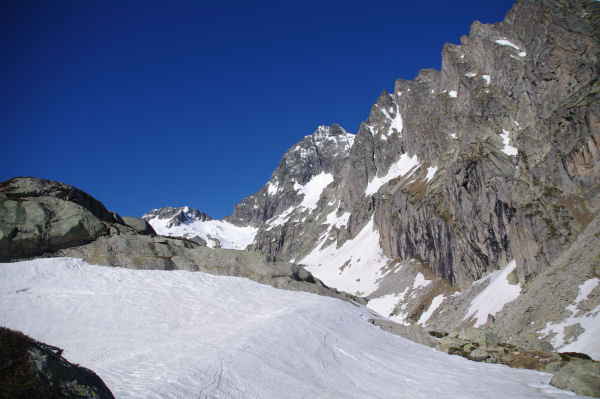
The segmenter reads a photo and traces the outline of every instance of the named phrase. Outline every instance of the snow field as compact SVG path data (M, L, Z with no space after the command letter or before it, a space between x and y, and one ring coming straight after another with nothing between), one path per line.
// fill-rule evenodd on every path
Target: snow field
M297 262L306 265L306 269L327 285L352 294L358 293L365 296L376 290L378 286L377 280L383 276L381 269L385 267L389 261L379 246L379 232L373 229L373 220L371 219L354 239L348 240L339 249L334 241L324 248L322 248L329 234L323 234L313 251Z
M305 293L279 290L241 278L208 275L200 272L135 270L88 265L80 259L57 258L0 264L0 324L26 333L34 338L65 349L64 356L69 360L93 369L106 383L117 398L367 398L565 398L574 396L549 386L549 374L469 361L460 357L445 354L385 332L367 322L373 315L368 309L345 301Z
M473 317L476 319L474 327L478 327L484 325L487 321L489 315L494 315L502 309L506 303L510 302L519 296L521 289L520 285L513 285L508 282L507 277L516 267L516 261L512 259L502 270L498 270L478 281L482 282L486 280L491 280L487 287L474 298L463 320Z
M185 223L178 226L166 227L171 219L164 219L154 218L148 221L158 234L176 237L181 237L192 238L198 235L206 241L208 247L214 248L216 244L210 237L215 238L219 240L222 248L237 249L244 249L253 242L258 230L258 229L251 226L240 227L225 221L218 220L202 221L196 221L189 223Z

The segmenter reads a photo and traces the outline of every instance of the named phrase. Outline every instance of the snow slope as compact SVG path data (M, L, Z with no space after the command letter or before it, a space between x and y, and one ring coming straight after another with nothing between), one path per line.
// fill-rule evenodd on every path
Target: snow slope
M315 209L323 191L328 185L334 181L333 174L323 172L311 178L304 186L297 183L294 184L294 188L299 194L303 195L303 202L298 206L311 210Z
M151 218L148 222L158 234L177 237L194 238L192 237L199 236L206 241L208 247L215 247L216 243L213 239L218 239L222 248L237 249L244 249L253 242L258 229L251 226L240 227L225 221L217 220L213 220L201 221L197 220L175 226L168 226L172 219Z
M573 396L547 385L549 374L469 361L463 358L447 355L384 332L365 320L373 316L368 309L341 300L304 293L279 290L240 278L208 275L200 272L139 270L92 266L78 259L59 258L0 264L0 324L24 332L41 341L64 348L65 358L95 370L118 398L484 398L560 398Z
M475 282L474 284L480 284L486 281L490 280L489 285L478 295L473 300L463 320L473 317L476 319L474 327L478 327L484 325L487 321L489 315L494 315L502 309L506 303L510 302L520 296L521 288L519 284L513 285L509 283L507 279L510 273L516 269L516 261L512 259L503 269L496 271L485 277Z
M363 296L370 294L378 288L378 281L384 274L384 270L390 260L384 254L379 245L379 233L373 227L373 220L371 219L354 239L346 241L339 249L334 241L327 244L328 231L321 236L319 241L311 252L297 263L306 265L306 269L327 285L342 291ZM332 219L333 225L337 222Z

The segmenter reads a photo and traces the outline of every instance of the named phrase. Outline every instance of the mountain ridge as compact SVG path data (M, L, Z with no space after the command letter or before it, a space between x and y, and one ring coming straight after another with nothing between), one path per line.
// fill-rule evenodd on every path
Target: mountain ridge
M598 223L600 170L598 76L600 18L598 2L584 1L561 2L521 0L508 12L504 21L494 24L473 23L469 36L462 36L460 45L446 44L442 51L442 70L422 69L412 81L397 79L393 93L382 92L348 148L335 153L336 168L322 167L318 156L307 160L291 157L295 148L306 150L306 137L286 152L268 184L236 205L233 214L224 219L236 225L253 224L258 230L250 247L293 262L304 263L313 274L331 285L371 299L392 307L377 310L399 322L427 325L426 313L432 328L449 327L438 316L458 304L452 297L457 289L475 298L474 284L515 261L509 280L531 301L529 288L548 278L549 270L563 270L557 259L571 247L593 248L590 238L581 245L577 238ZM542 342L557 342L554 335L540 332L560 317L546 309L533 312L534 325L511 326L510 332L496 325L503 338L533 347ZM577 288L599 276L595 268L582 261L571 267L576 272L569 286L559 288L563 309L577 297ZM304 185L335 169L332 178L314 186L320 197L309 207L302 206ZM460 314L450 324L454 328L479 322ZM351 247L358 247L374 261L366 263ZM587 308L595 309L599 293L596 289ZM427 273L429 285L417 285ZM494 313L486 327L494 329Z

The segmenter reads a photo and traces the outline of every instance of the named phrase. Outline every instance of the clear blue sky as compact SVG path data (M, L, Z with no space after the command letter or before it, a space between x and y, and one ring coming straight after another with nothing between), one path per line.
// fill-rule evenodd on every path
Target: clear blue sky
M513 0L428 1L280 1L276 2L111 0L1 0L0 5L0 134L2 138L0 182L14 176L35 176L69 183L86 191L120 214L139 216L153 207L191 205L217 218L231 213L234 204L257 190L268 180L285 150L322 124L338 123L354 134L382 90L392 90L396 78L412 79L421 68L440 68L442 47L445 42L459 43L460 35L467 34L474 19L487 23L502 21Z

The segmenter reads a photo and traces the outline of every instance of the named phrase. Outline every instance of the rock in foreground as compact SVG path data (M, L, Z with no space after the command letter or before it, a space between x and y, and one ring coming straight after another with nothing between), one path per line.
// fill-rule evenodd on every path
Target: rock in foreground
M26 398L30 399L45 398L96 398L101 399L114 397L101 379L91 370L70 363L61 356L63 350L36 341L21 333L0 326L0 398Z

